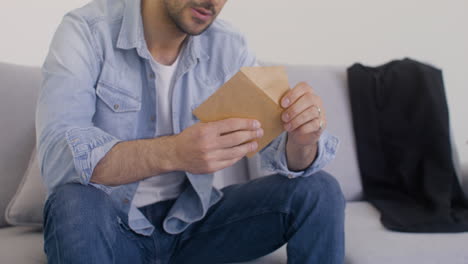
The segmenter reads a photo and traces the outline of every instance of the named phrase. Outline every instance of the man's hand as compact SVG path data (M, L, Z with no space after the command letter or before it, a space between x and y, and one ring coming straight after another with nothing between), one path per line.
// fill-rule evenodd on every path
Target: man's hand
M255 140L263 136L260 121L249 119L231 118L215 122L203 123L198 123L186 129L181 133L175 136L175 161L176 170L185 171L195 174L202 174L213 173L234 164L248 153L257 149L258 144Z
M300 83L284 95L281 101L281 106L285 109L282 115L282 119L284 127L288 132L287 151L288 163L288 167L293 170L302 170L309 166L316 157L317 147L317 143L322 133L326 126L326 118L322 100L319 96L315 94L312 88L306 83Z

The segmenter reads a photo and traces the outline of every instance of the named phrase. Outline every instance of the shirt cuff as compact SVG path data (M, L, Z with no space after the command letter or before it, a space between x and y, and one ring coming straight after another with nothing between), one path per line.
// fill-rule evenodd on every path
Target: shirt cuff
M330 162L335 158L339 143L339 139L336 137L324 131L321 136L318 142L318 147L316 159L309 167L302 171L292 171L288 168L286 156L286 150L287 132L283 132L280 136L261 152L261 167L264 175L273 174L278 174L286 176L289 178L303 177L307 177L321 170Z
M66 140L72 152L75 168L79 176L80 183L85 185L89 184L104 191L109 194L112 190L112 187L107 186L100 184L91 183L90 180L95 167L98 163L110 150L114 145L122 141L96 127L82 128L76 128L78 127L69 129L66 133Z

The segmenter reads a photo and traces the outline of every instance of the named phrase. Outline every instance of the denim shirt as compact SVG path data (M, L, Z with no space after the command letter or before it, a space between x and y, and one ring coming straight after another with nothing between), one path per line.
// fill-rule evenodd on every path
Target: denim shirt
M65 15L53 38L48 55L42 68L43 82L38 100L36 116L37 144L41 173L50 195L56 187L68 183L91 185L108 193L117 208L127 213L131 230L143 235L151 235L154 228L144 216L131 202L138 186L138 182L112 187L91 183L90 178L96 165L117 142L153 138L158 118L155 114L158 91L154 81L155 75L150 65L151 56L145 42L139 0L96 0ZM191 112L242 67L256 65L256 58L247 47L245 38L225 22L218 19L201 35L188 37L180 55L180 61L174 77L175 82L172 97L172 112L173 130L176 134L199 121ZM188 185L178 198L163 221L163 229L170 234L180 233L192 223L203 218L209 208L223 197L223 193L213 186L213 174L196 175L187 172ZM319 141L317 159L306 170L298 172L288 170L285 153L287 133L283 133L260 152L261 168L265 174L280 174L291 177L310 176L325 166L335 155L338 139L324 132Z

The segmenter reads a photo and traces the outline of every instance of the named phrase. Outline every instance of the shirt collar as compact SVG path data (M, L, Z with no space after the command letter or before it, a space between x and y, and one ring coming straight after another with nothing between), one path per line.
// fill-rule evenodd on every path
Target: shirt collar
M149 54L144 37L143 25L141 13L141 0L125 0L122 23L118 37L117 44L117 48L124 49L129 49L136 48L139 55L145 58L149 59ZM189 36L186 44L187 52L184 56L191 57L193 61L197 59L204 60L208 60L209 57L202 48L200 41L201 34L200 36Z

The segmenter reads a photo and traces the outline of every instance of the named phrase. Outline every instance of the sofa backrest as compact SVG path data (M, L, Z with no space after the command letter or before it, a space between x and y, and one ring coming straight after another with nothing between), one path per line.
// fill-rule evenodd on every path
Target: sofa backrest
M35 141L34 117L37 96L41 81L40 69L36 67L29 67L0 63L0 97L2 101L0 105L0 121L1 127L0 136L0 226L5 225L4 212L7 205L16 191L26 169ZM362 190L354 144L354 135L352 127L350 107L347 88L346 67L300 66L288 66L287 69L291 87L300 81L307 81L324 100L328 121L328 130L340 138L339 150L335 160L324 169L337 178L341 185L347 200L359 200L362 196Z
M299 82L304 81L311 85L317 94L322 98L327 118L328 125L327 130L332 134L338 137L340 142L336 157L324 170L330 173L339 181L346 199L349 201L362 199L362 188L357 158L351 112L350 100L349 99L347 77L346 67L342 66L323 66L291 65L287 67L290 86L293 87Z
M27 166L35 141L34 117L37 96L41 81L40 69L36 67L29 67L0 63L0 191L0 227L6 225L4 217L5 208L15 192L22 178ZM362 199L362 188L357 158L348 89L346 66L327 66L289 65L287 68L290 86L294 87L300 81L307 81L323 99L328 121L328 131L340 139L340 144L336 158L324 169L337 178L348 201ZM246 167L245 163L233 168L235 177L224 179L215 178L215 184L223 186L239 182L238 167ZM468 176L466 172L458 175L465 175L465 190L468 190ZM454 160L457 166L458 157L454 147Z
M35 143L35 127L34 122L36 99L40 85L41 80L40 69L36 67L29 67L0 63L0 160L0 227L6 225L4 214L7 205L16 191L27 167L30 156Z

